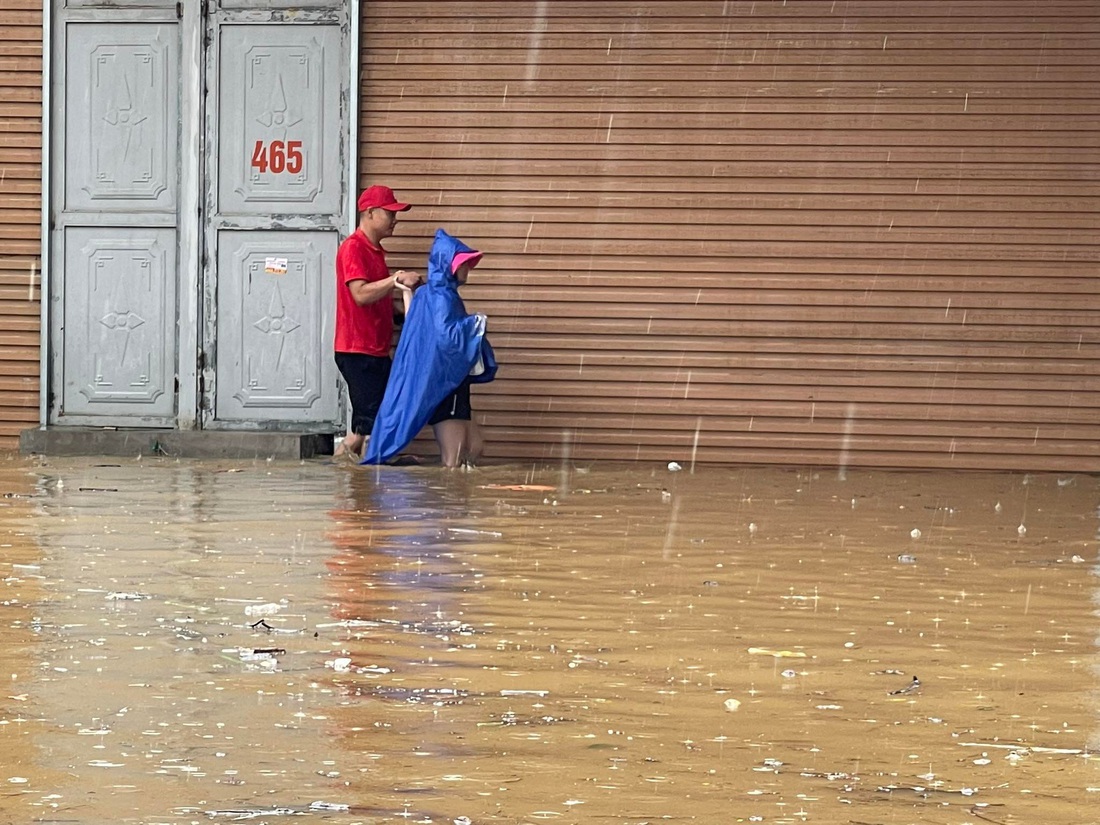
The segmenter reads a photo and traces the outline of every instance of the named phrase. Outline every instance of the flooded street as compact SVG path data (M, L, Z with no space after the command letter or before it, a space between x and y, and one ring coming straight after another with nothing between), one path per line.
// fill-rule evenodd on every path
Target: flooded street
M363 469L315 461L299 463L10 458L0 463L0 823L189 823L705 823L1085 823L1100 820L1098 478L1085 476L807 471L741 468L672 471L651 465L572 468L507 465L448 475L434 468Z

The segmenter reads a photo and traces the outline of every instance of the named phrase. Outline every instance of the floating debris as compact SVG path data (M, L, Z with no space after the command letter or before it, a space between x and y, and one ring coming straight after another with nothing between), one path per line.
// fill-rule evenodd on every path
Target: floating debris
M913 676L912 681L905 687L895 690L889 692L888 695L894 696L899 695L905 695L913 693L920 689L921 683L917 677Z
M314 801L309 805L309 810L318 811L347 812L349 811L349 805L345 804L320 801Z
M548 485L530 484L489 484L485 485L480 485L480 489L486 489L510 491L521 492L554 492L556 488Z
M807 654L801 651L780 650L761 647L750 647L747 652L751 655L764 655L771 656L775 658L806 658Z
M244 610L246 616L269 616L274 615L286 608L286 604L272 603L266 603L255 605L247 605Z
M268 816L295 816L300 813L293 808L278 807L263 809L221 809L205 811L206 815L212 818L225 817L234 820L240 821Z
M130 592L113 592L108 594L105 598L110 601L138 601L150 598L149 596L142 594Z

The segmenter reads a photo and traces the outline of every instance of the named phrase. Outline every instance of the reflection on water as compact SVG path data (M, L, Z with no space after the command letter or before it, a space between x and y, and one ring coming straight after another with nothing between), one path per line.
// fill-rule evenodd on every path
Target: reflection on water
M90 823L278 822L292 816L325 823L761 822L884 823L1082 823L1099 801L1097 479L1084 476L795 472L786 469L542 468L503 466L450 476L428 468L364 470L324 464L12 460L0 466L1 676L9 687L0 694L0 821Z

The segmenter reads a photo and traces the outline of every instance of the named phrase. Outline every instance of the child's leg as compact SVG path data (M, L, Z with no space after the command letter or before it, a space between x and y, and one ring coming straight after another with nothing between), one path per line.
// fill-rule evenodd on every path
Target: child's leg
M484 448L484 441L479 426L471 415L471 419L467 422L467 454L466 458L471 461L478 461Z
M468 449L469 422L456 419L448 419L433 425L433 430L440 449L441 460L444 467L453 468L460 466Z

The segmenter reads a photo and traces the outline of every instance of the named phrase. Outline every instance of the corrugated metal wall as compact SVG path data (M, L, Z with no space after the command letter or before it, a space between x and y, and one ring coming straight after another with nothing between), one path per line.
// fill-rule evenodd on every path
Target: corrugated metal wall
M0 0L0 242L3 250L0 256L0 449L16 449L19 430L38 424L39 348L39 280L41 160L42 0Z
M420 254L436 225L444 225L489 254L469 288L469 303L486 312L503 367L499 381L475 398L489 428L490 456L541 458L560 456L826 465L1100 470L1100 8L1094 0L960 0L914 4L874 0L427 2L366 0L363 10L362 180L388 182L416 204L390 245L395 252ZM415 255L394 254L395 261L423 266Z
M915 6L882 0L692 1L363 0L363 178L389 182L418 203L395 240L395 261L420 265L430 232L441 223L491 253L470 289L471 304L488 312L504 366L500 381L477 395L495 456L552 458L569 449L574 456L806 464L1096 470L1100 461L1100 110L1100 12L1094 0L957 0ZM40 0L0 0L0 447L15 447L18 430L37 423L38 394L41 12Z

